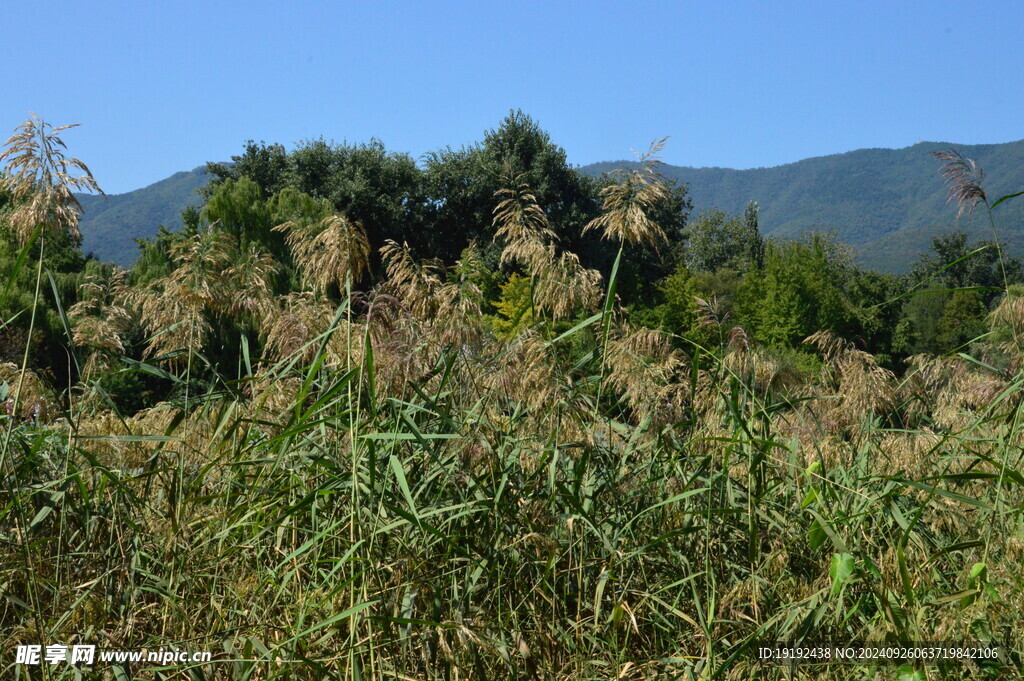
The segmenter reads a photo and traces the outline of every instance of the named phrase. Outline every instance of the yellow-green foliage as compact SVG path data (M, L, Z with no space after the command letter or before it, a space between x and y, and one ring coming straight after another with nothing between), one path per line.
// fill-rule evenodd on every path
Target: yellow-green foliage
M534 322L532 304L532 287L530 279L514 272L500 287L501 294L496 306L498 314L492 318L492 326L497 334L502 337L507 338L517 335L522 329L531 327Z

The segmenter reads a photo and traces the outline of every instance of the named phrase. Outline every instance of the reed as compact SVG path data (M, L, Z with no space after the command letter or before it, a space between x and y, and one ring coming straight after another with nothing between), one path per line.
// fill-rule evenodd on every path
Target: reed
M89 643L123 650L179 646L215 652L212 664L112 666L95 672L109 678L268 679L889 679L895 670L847 665L790 670L759 665L751 652L760 640L1000 640L1015 657L1000 664L898 670L904 679L1015 678L1023 649L1024 493L1019 368L998 374L973 357L923 358L900 380L851 344L824 333L808 338L824 360L817 374L794 370L706 307L720 345L683 349L667 334L630 326L614 300L615 273L606 282L564 260L528 187L520 183L496 196L496 222L505 257L533 277L539 316L511 338L497 338L482 322L479 290L468 275L478 254L467 251L461 269L416 260L406 247L390 241L382 250L387 278L369 293L351 290L365 271L367 248L358 226L339 217L319 225L316 232L286 231L307 288L276 298L267 282L275 264L210 232L198 233L174 252L174 271L164 279L125 293L121 278L90 282L88 295L70 311L75 343L110 362L120 350L125 317L141 319L149 335L150 358L128 370L158 374L179 388L166 403L136 415L80 407L88 385L68 396L57 419L3 417L4 484L0 488L0 629L8 646L34 642ZM659 236L643 208L662 188L655 174L643 169L606 192L606 215L593 225L626 246ZM266 351L255 357L247 339L239 344L240 375L195 380L207 334L225 318L249 318ZM28 367L3 367L0 376L19 409L36 399ZM1016 303L1008 300L993 316L1016 330ZM29 678L6 652L0 665L5 678ZM73 667L49 667L46 678L74 678Z

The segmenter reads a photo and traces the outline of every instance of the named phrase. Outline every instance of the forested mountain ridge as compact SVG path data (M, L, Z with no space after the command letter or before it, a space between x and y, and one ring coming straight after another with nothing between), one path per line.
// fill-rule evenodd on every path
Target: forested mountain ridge
M935 236L955 230L965 230L971 239L991 239L991 228L983 210L956 220L955 211L946 201L947 188L939 173L939 164L930 152L954 148L986 170L986 190L992 199L1024 188L1024 140L1000 144L972 145L926 142L900 149L865 149L809 159L775 167L744 170L664 165L663 174L688 185L695 213L713 207L738 215L750 200L759 201L762 232L770 236L792 237L812 229L835 230L840 239L856 247L865 266L883 271L902 272L909 269ZM196 191L210 179L203 167L181 173L136 191L105 197L80 195L84 213L81 223L84 251L129 266L139 254L132 239L152 237L160 224L172 229L179 227L182 208L202 202ZM995 210L997 229L1013 254L1024 254L1024 202L1009 202ZM620 161L589 164L579 169L593 176L630 163Z
M765 235L791 237L812 229L835 230L840 239L856 247L865 266L883 271L904 272L914 264L918 255L929 248L932 237L955 230L965 230L971 239L992 239L991 228L983 208L956 221L956 210L946 202L947 188L940 175L939 163L930 153L952 148L977 162L986 174L985 188L991 200L1024 189L1024 141L999 144L977 145L925 142L901 149L863 149L835 155L811 158L776 167L741 170L721 168L697 168L663 165L664 176L687 184L695 213L713 207L735 214L741 213L749 200L760 203L760 226ZM1015 254L1024 253L1024 203L1009 202L996 208L995 217L1000 236ZM596 174L629 164L620 161L591 164L580 169L587 174Z
M102 260L110 260L127 267L138 257L138 251L134 239L149 238L156 234L159 226L175 229L181 226L181 211L188 206L198 206L203 199L196 191L207 184L209 177L204 166L193 170L180 172L146 187L122 194L113 194L105 196L81 194L77 195L83 209L80 225L80 230L83 237L82 250L86 253L92 253Z

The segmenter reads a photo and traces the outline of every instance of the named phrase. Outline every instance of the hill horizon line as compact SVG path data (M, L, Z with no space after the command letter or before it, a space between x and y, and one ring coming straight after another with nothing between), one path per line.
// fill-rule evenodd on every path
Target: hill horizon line
M838 152L810 156L774 165L741 167L716 165L694 165L673 163L661 161L662 165L691 170L724 170L741 172L782 168L813 160L833 158L866 151L902 151L921 146L939 145L955 149L962 147L991 147L1024 142L1023 138L1003 142L983 143L966 143L923 140L910 145L898 147L864 147ZM207 165L203 163L191 169L177 171L166 177L134 189L120 192L103 192L106 197L122 196L146 189L172 178L185 174L201 172L205 173ZM637 161L626 158L607 159L572 165L576 170L599 165L636 163ZM76 193L76 196L99 196L96 194ZM231 163L228 161L216 161L210 163Z
M695 214L712 207L734 215L742 212L749 200L760 203L762 231L769 237L795 238L811 230L835 231L838 238L856 248L862 265L882 271L907 271L919 254L929 249L933 237L961 228L973 240L991 238L991 230L978 213L955 220L937 162L929 152L954 149L975 160L987 173L986 190L992 198L1020 190L1024 184L1024 139L1004 143L968 144L922 141L900 148L871 147L806 158L775 166L743 169L718 166L681 166L663 162L659 169L666 178L686 184ZM77 195L82 204L83 250L127 266L139 253L134 240L153 236L161 225L170 229L179 228L182 208L201 204L200 190L209 180L205 164L122 194ZM1024 255L1024 203L1012 202L999 207L1000 236L1013 254ZM572 166L579 172L593 176L621 167L628 167L636 161L623 159Z

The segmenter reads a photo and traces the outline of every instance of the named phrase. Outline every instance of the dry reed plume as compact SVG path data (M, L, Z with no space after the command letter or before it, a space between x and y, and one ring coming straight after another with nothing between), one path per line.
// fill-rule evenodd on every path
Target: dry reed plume
M56 403L51 391L40 377L30 369L23 370L13 363L0 363L0 385L7 384L4 399L0 404L0 415L4 414L16 416L23 419L33 419L45 422L56 412Z
M370 248L365 231L362 225L338 213L325 218L315 225L301 225L295 222L288 222L273 228L285 233L287 242L305 281L313 286L314 290L323 293L332 285L344 291L349 282L354 284L360 281L368 269Z
M657 155L664 147L668 137L652 143L648 151L642 154L636 154L639 162L639 168L628 170L618 169L609 174L621 175L623 179L604 188L601 193L603 199L602 214L587 225L584 231L602 230L604 238L618 241L623 244L645 244L655 245L667 239L660 226L652 219L651 214L658 205L669 197L668 185L658 171L660 161Z
M957 218L966 213L970 214L979 203L987 202L987 197L983 188L984 172L972 159L967 159L954 149L932 153L942 164L942 176L949 184L948 201L955 201L958 207Z
M128 292L127 271L118 267L107 276L95 275L88 277L79 289L80 300L68 310L68 316L73 325L73 341L75 345L89 349L90 353L83 368L83 376L89 377L100 371L108 370L117 358L125 353L124 338L133 326L132 314L123 304Z
M495 238L505 241L501 259L502 263L519 263L533 278L533 303L538 311L549 314L555 320L565 319L578 312L594 309L599 297L601 276L597 271L583 268L575 254L567 251L559 252L556 246L556 237L549 224L547 218L527 184L520 175L509 182L509 186L498 191L496 195L500 200L494 211L493 223L496 229Z
M5 144L6 148L0 155L0 163L6 162L6 177L0 179L0 186L11 193L15 208L6 219L22 243L27 243L37 228L50 235L68 232L76 244L81 240L78 230L78 215L81 208L74 191L102 192L86 165L78 159L65 157L66 144L60 138L60 133L77 125L54 127L32 115Z
M234 238L212 225L174 244L169 255L176 268L168 275L152 282L145 287L129 290L124 297L125 304L139 312L142 324L150 337L145 356L167 356L173 364L182 361L177 353L193 354L205 346L212 331L214 320L237 318L241 316L266 318L271 304L271 280L278 267L271 258L251 248L241 254Z

